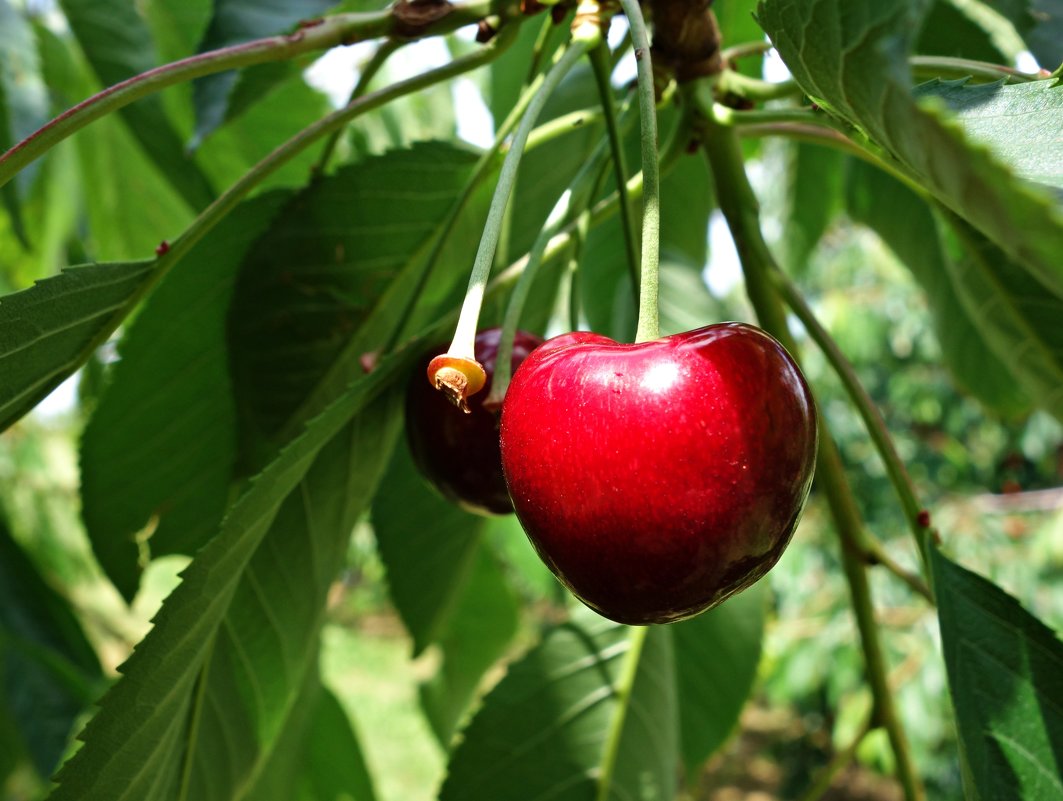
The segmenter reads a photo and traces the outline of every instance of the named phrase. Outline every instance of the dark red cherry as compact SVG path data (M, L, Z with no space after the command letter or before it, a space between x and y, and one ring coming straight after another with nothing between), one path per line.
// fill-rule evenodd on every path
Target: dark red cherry
M443 393L435 389L426 379L427 366L446 346L437 347L428 352L410 377L406 398L406 422L407 440L416 465L423 476L444 496L471 511L482 514L507 514L513 511L502 472L499 444L498 413L486 410L483 405L491 390L501 330L497 327L478 332L475 343L475 356L486 372L487 380L483 389L468 398L469 413L464 412L451 403ZM518 330L515 337L511 363L514 370L542 340L533 334Z

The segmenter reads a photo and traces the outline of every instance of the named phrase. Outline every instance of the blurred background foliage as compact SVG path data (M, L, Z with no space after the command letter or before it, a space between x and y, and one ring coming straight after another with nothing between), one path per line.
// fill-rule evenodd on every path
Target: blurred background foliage
M1050 415L1022 408L1005 417L991 412L963 391L945 365L925 295L909 271L877 236L846 214L844 192L851 165L846 158L790 143L749 141L752 166L774 247L854 366L881 413L942 537L957 560L997 582L1052 628L1063 627L1063 428ZM770 576L772 602L753 694L737 730L692 786L691 798L725 801L761 791L765 798L792 798L864 725L871 706L835 538L821 498L814 493L794 542ZM99 665L93 667L70 641L69 665L87 699L95 696L142 636L187 559L173 556L151 563L133 604L126 604L95 562L79 516L78 440L115 355L106 349L80 373L76 393L70 385L0 437L0 520L42 581L30 602L51 592L68 601ZM425 712L446 655L433 643L412 659L413 642L390 600L387 574L368 518L352 536L345 573L333 589L321 660L322 673L358 731L380 801L422 801L433 797L444 775L446 727ZM0 292L14 291L67 265L95 259L141 257L183 228L196 209L167 182L118 121L105 119L56 149L22 188L20 219L0 213ZM931 798L947 800L962 796L934 611L891 574L874 571L873 586L900 708ZM271 147L322 113L328 101L298 77L286 79L267 98L211 135L190 116L187 86L162 95L179 135L204 134L199 161L208 179L224 186ZM805 341L804 366L839 445L868 526L897 561L914 571L917 564L903 516L862 424L817 349ZM502 644L505 655L520 654L567 603L512 519L485 524L486 557L497 565L518 602L516 633ZM753 319L715 213L704 240L691 243L678 261L701 258L705 282L676 267L662 291L664 304L676 296L677 329L725 319ZM403 101L351 128L340 155L350 162L422 139L453 139L457 128L450 91L443 87ZM23 7L37 41L50 116L101 85L55 5L31 1ZM0 800L37 799L45 787L38 742L25 742L15 715L20 688L7 683L0 708ZM966 20L943 39L956 7L938 2L920 42L925 51L1009 61L987 34ZM175 2L151 0L141 4L163 58L194 50L205 17ZM874 777L891 769L888 743L878 735L865 739L842 785L851 799L897 799L894 785ZM577 71L554 102L554 113L589 105L593 96L587 71ZM794 210L812 180L828 188L819 202L819 222L794 229ZM583 292L615 312L627 289L616 283L597 285L589 262ZM747 3L734 3L720 14L725 31L752 37ZM301 185L310 165L309 157L281 171L270 186ZM554 196L528 191L521 207L544 217ZM608 234L588 243L589 260L608 258ZM481 694L503 674L499 661L474 689ZM623 330L632 320L601 313L600 326ZM497 115L513 100L497 91L488 98ZM468 48L468 41L453 39L452 51Z

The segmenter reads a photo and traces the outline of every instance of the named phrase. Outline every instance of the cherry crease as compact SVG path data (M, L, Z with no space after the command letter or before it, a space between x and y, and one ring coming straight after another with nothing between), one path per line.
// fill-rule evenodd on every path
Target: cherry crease
M502 463L514 509L536 550L562 583L590 608L620 623L641 624L677 621L708 609L758 580L776 563L791 538L810 487L817 445L817 422L813 398L796 364L777 341L754 326L727 322L640 344L620 344L597 334L576 332L551 339L532 353L516 372L503 405L501 424Z
M469 414L460 410L426 380L426 370L430 362L445 346L430 350L413 371L407 388L405 409L407 440L418 471L445 497L477 514L509 514L513 510L502 473L499 445L498 412L485 409L483 403L491 391L501 330L492 328L478 332L475 342L475 357L485 370L487 380L483 389L468 398ZM540 337L519 330L515 336L511 362L513 371L533 349L542 343Z

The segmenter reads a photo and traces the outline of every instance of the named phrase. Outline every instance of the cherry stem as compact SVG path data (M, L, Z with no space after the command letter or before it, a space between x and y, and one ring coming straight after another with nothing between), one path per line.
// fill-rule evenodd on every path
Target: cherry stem
M530 81L519 96L516 103L498 129L492 145L481 154L460 194L448 211L444 220L436 229L428 244L429 251L410 291L404 312L397 318L391 334L383 349L386 353L392 349L401 336L406 322L413 318L413 312L422 291L441 256L444 248L457 228L457 221L496 162L507 138L520 121L532 100L540 92L545 76L539 75ZM532 149L543 141L548 141L551 135L556 136L558 131L541 133L538 128L530 133L525 147L526 151Z
M590 52L590 59L595 77L612 152L615 180L617 188L624 187L628 177L621 132L617 117L617 107L611 81L612 68L611 63L611 53L604 42ZM620 197L620 212L629 272L633 291L637 294L639 290L639 247L638 234L635 224L635 213L629 197L624 192Z
M629 646L620 675L614 688L615 692L616 711L610 723L603 752L598 789L595 801L606 801L613 796L613 783L628 711L630 707L634 685L637 678L641 658L649 631L647 626L631 627L628 641Z
M514 339L524 307L533 284L544 261L544 256L551 241L561 230L569 218L571 208L580 208L579 220L589 213L589 207L597 193L607 157L605 142L602 142L580 170L575 178L553 207L543 228L536 238L528 255L525 267L510 297L503 320L490 393L483 403L488 408L497 408L501 406L510 382L512 369L511 364ZM577 224L573 230L577 239L589 224L589 219L581 225Z
M380 44L363 66L359 77L347 101L347 106L366 93L371 82L391 55L407 42L394 39L387 39ZM333 132L327 140L313 170L319 175L323 175L330 159L343 133L341 128Z
M639 106L641 123L641 152L643 183L643 218L638 322L635 341L640 342L656 339L659 335L658 285L659 281L660 176L658 158L658 138L656 112L656 97L648 31L638 0L621 0L621 5L629 23L637 65Z
M316 24L302 27L290 34L263 38L199 54L154 68L109 87L70 108L18 143L0 157L0 186L5 185L23 168L69 136L94 121L139 99L176 84L219 72L265 63L290 60L304 54L382 37L401 34L411 40L448 33L498 11L508 4L502 0L470 0L450 7L450 12L414 33L404 28L393 6L379 12L338 14L325 18Z
M842 545L841 554L863 651L867 677L875 703L874 720L886 729L896 761L897 777L907 801L924 801L925 792L912 760L906 734L897 713L888 680L888 672L864 561L860 558L863 529L862 521L836 445L821 416L819 449L817 459L817 480L823 489ZM746 174L740 142L735 131L720 124L707 114L701 129L705 150L713 175L718 203L731 232L744 273L747 291L760 323L797 359L797 347L787 325L785 310L772 276L778 268L760 229L759 204Z
M516 131L502 166L472 270L468 287L452 342L447 352L447 356L475 360L474 346L479 314L500 234L506 207L514 185L517 171L530 132L549 97L572 67L595 42L589 39L575 37L564 49L546 75L541 88L532 98Z

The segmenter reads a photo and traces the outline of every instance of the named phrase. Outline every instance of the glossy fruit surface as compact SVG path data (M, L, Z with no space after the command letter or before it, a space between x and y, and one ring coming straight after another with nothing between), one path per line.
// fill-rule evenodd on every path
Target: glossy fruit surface
M619 344L600 335L579 332L552 338L528 357L513 378L503 406L501 425L502 462L516 514L544 562L577 597L597 612L619 622L635 624L670 622L699 613L754 583L776 563L793 534L812 480L817 442L817 423L813 399L799 369L778 342L755 326L727 322L640 344Z
M444 348L438 347L428 352L411 375L406 396L406 432L410 450L422 475L446 497L473 512L484 514L509 514L512 509L502 472L499 446L498 413L486 410L482 405L491 390L501 330L497 327L478 332L475 343L475 356L486 372L487 380L484 388L468 399L469 413L462 412L426 380L426 371L430 362ZM534 335L519 330L515 337L511 363L514 370L542 340Z

